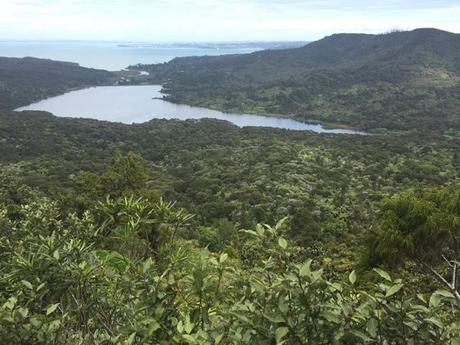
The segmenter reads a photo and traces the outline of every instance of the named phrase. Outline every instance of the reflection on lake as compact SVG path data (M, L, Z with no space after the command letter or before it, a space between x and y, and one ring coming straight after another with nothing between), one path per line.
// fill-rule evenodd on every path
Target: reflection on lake
M17 111L28 110L47 111L57 116L89 118L114 122L130 123L142 123L155 118L176 119L188 119L211 118L229 121L240 127L252 126L281 128L295 130L309 130L320 133L353 134L364 134L356 131L341 129L325 129L319 125L306 124L292 119L245 114L234 114L221 112L204 108L174 104L157 98L162 97L160 85L144 85L142 86L118 86L96 87L70 92L60 96L54 97L17 109Z

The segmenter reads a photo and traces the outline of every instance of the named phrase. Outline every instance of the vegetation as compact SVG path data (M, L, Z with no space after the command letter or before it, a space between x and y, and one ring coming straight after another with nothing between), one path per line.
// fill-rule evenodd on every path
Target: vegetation
M49 97L61 94L73 89L110 83L113 81L114 75L107 71L84 68L75 63L63 62L33 58L10 58L0 57L0 110L12 110Z
M319 135L313 133L257 128L239 128L223 121L211 120L168 121L156 120L140 125L125 125L86 120L57 118L44 113L0 114L0 157L5 166L17 168L25 184L53 194L75 200L75 207L89 204L109 194L116 196L126 195L123 186L112 176L97 176L104 172L117 152L125 154L131 151L141 155L148 163L148 170L139 174L146 177L146 187L142 187L146 197L163 196L188 209L202 225L224 227L226 220L237 227L252 228L259 222L274 223L281 217L292 215L291 235L306 245L321 239L327 251L340 256L339 263L347 268L354 259L354 250L344 252L344 248L355 242L357 235L374 224L379 201L400 191L444 184L454 183L460 172L458 155L459 139L432 136L394 137L377 136ZM214 230L203 228L203 244L212 239L205 239ZM222 238L214 238L212 245L219 246L223 243Z
M208 107L226 111L282 114L302 120L341 124L371 130L382 128L394 130L417 130L431 131L435 129L442 131L460 128L460 120L458 116L460 83L460 35L433 29L420 29L409 32L393 32L381 35L341 34L330 36L301 48L280 50L269 50L246 55L207 57L178 58L166 64L133 66L132 68L149 71L153 82L162 83L170 101Z
M371 292L361 290L355 270L350 273L347 281L331 281L325 278L322 270L313 268L311 260L302 261L306 251L290 244L283 236L283 221L273 227L260 225L243 233L242 240L232 255L226 253L214 254L174 234L180 231L186 233L188 215L164 202L152 203L142 199L127 198L107 201L80 217L60 212L59 205L45 198L32 198L20 208L15 220L11 220L3 211L1 218L3 235L0 242L2 248L0 308L1 340L10 344L306 344L411 344L457 344L460 338L457 306L452 294L442 289L430 295L411 296L403 291L405 284L381 270L375 271L382 277Z
M458 276L460 257L460 211L460 194L457 186L439 192L430 190L417 197L411 194L400 195L386 201L383 205L379 230L370 236L369 251L367 258L373 261L382 261L398 265L406 259L412 260L437 279L460 301L460 280ZM434 268L441 263L447 264L442 273ZM449 281L444 277L449 270L451 272Z
M379 35L335 35L302 48L260 52L249 55L176 59L169 64L135 67L149 70L151 75L128 81L134 83L147 81L165 82L172 100L227 109L276 113L367 128L403 129L366 136L320 134L265 128L240 128L221 120L158 120L132 125L57 117L41 112L0 112L0 344L99 344L176 344L241 345L372 344L379 345L460 345L460 138L458 128L459 35L429 29ZM0 59L0 109L7 109L72 88L114 81L110 72L83 69L72 64L32 59ZM123 80L137 72L122 72Z
M460 340L458 277L452 281L453 272L458 272L458 189L458 138L431 136L341 136L258 128L239 128L226 122L214 120L167 121L158 119L141 125L126 125L78 119L57 118L43 112L1 113L0 118L1 163L0 186L0 338L9 344L332 344L457 344Z

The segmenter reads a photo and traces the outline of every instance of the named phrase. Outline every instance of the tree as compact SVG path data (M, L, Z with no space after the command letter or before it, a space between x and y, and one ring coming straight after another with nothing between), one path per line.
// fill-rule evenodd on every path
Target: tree
M413 261L444 285L460 302L460 287L458 274L460 257L459 235L460 221L460 194L457 187L437 192L428 191L420 197L410 193L401 194L384 201L382 208L377 231L369 236L365 260L372 265L384 263L394 266L400 265L407 260ZM448 270L450 273L450 279L446 278Z
M109 194L113 196L118 196L128 194L131 192L139 190L144 187L148 180L148 169L146 161L141 156L131 152L125 155L117 154L114 159L110 168L102 175L101 179L102 187L106 194Z
M194 217L183 209L175 207L175 203L163 201L162 197L159 201L154 203L146 199L129 197L114 199L107 198L104 202L100 202L96 208L97 218L100 222L99 230L107 245L116 249L132 258L143 258L149 255L153 255L158 263L168 252L173 245L178 236L178 232L187 228L189 221Z

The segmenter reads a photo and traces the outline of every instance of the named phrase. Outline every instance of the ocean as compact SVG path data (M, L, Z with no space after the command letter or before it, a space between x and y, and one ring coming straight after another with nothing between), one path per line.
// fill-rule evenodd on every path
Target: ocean
M167 62L176 57L213 55L240 54L249 53L266 48L262 43L260 47L254 44L161 44L114 42L63 41L0 41L0 56L11 57L23 57L27 56L64 61L75 62L85 67L103 69L114 71L123 69L130 65L140 64L150 64Z

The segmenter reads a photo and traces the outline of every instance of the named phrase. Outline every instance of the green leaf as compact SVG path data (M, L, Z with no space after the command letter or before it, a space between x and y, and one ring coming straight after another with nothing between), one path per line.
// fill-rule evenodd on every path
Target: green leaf
M183 325L182 319L181 321L179 321L176 327L178 332L182 334L184 330Z
M455 299L455 296L450 292L446 290L438 290L434 292L434 294L451 299Z
M375 268L372 270L381 276L379 277L381 277L390 282L392 281L391 277L386 271L376 268Z
M184 339L190 344L196 344L196 340L192 335L186 334L181 336L184 338L182 339Z
M230 314L234 316L238 319L244 323L251 325L252 325L251 319L250 321L245 315L238 313L234 312L230 312Z
M136 332L133 333L129 336L127 340L127 344L129 345L133 344L136 334Z
M288 334L289 330L287 327L280 327L276 329L275 333L276 343L279 344L284 337Z
M61 320L57 319L52 321L51 321L48 326L48 332L53 333L55 333L61 326Z
M13 296L9 298L8 301L3 304L3 307L10 310L13 310L17 302L17 298Z
M342 291L342 285L338 283L334 283L328 282L326 283L331 287L333 291Z
M47 316L51 314L56 310L60 303L55 303L57 304L53 304L49 306L46 310L46 316Z
M215 344L218 344L216 345L220 344L224 336L223 334L217 334L219 335L215 335L213 336Z
M265 233L265 229L264 228L261 224L257 224L256 229L256 235L260 237L263 237Z
M254 277L251 280L250 285L251 287L254 291L263 292L266 290L267 286L263 282L258 279Z
M224 263L228 258L228 254L224 253L223 252L220 256L219 260L220 264Z
M417 298L422 302L426 304L427 302L425 296L422 294L417 294Z
M282 296L280 296L278 303L279 308L282 313L285 314L288 312L289 308L288 304L286 302L284 297Z
M373 338L376 337L378 328L378 322L376 319L372 318L368 321L367 326L367 331Z
M193 324L191 322L189 317L187 316L185 320L184 327L185 332L188 334L190 334L192 332L193 328Z
M300 266L299 271L300 276L303 277L308 276L311 271L311 265L312 261L310 258L308 261Z
M155 320L151 320L148 326L148 332L149 336L152 336L157 330L161 328L160 324Z
M368 336L361 332L357 330L355 330L351 331L352 334L358 337L364 341L365 342L369 342L373 339L370 339Z
M430 309L426 307L423 305L413 305L412 308L412 310L425 313L428 314L430 313Z
M396 284L391 287L391 288L387 290L385 297L389 297L397 293L404 285L402 284Z
M286 240L284 238L280 237L278 240L278 244L282 249L286 249L288 244Z
M153 265L154 263L152 259L153 258L149 258L146 260L145 261L142 266L142 271L143 273L147 273Z
M352 285L354 285L356 281L357 278L356 273L355 271L352 271L349 276L349 280Z
M42 322L38 319L34 317L33 317L31 318L30 319L30 323L33 327L38 328L42 325Z
M33 289L33 287L31 283L25 280L22 280L21 283L26 287L31 290Z
M275 227L276 229L280 229L286 221L287 221L288 217L283 217L285 218L280 219L277 223Z
M285 320L282 316L282 315L275 314L267 315L269 314L264 314L265 318L267 318L270 322L275 323L284 323L285 321Z
M441 298L439 294L433 293L430 298L429 304L431 305L429 306L435 307L435 308L439 306L441 302Z
M21 307L16 310L21 314L21 316L24 318L26 318L28 315L29 314L29 310L27 308L23 308Z
M60 258L59 249L56 249L53 253L53 257L57 260L61 259Z
M256 231L250 230L241 230L239 231L250 235L251 235L255 237L259 237L259 235Z
M338 315L338 314L331 311L322 311L320 315L323 318L329 322L337 324L341 323L340 322Z
M425 321L430 323L442 329L444 327L443 323L439 320L433 317L431 318L424 319Z

